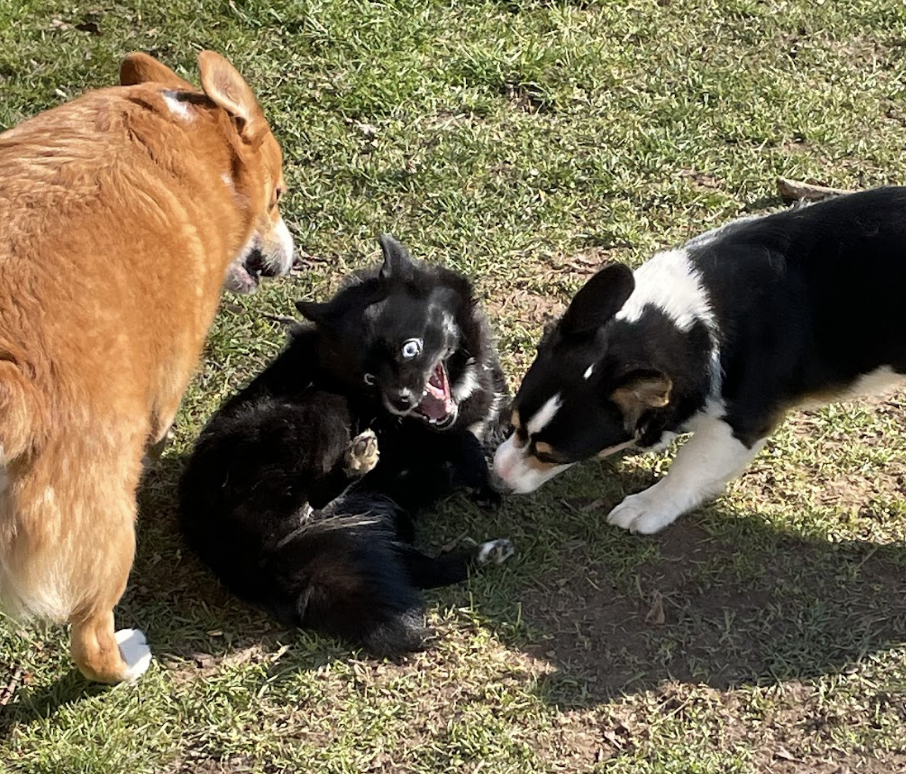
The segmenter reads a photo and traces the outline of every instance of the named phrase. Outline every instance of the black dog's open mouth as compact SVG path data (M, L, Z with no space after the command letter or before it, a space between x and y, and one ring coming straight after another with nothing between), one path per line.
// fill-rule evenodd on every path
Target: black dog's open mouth
M457 406L451 394L448 375L443 361L439 361L435 367L426 385L425 393L420 403L413 410L427 420L429 424L444 427L455 419Z

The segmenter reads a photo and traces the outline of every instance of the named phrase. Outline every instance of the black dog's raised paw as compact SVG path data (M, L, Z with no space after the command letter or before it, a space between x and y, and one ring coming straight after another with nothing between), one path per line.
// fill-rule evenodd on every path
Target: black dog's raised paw
M351 476L360 477L371 471L376 466L380 456L376 434L369 429L352 439L346 451L345 462L346 471Z

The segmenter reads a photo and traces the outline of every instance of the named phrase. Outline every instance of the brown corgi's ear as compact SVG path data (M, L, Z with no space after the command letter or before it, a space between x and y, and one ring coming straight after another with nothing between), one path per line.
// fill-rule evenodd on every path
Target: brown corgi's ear
M634 431L642 414L649 409L665 407L669 403L672 389L672 381L665 373L651 369L639 369L628 374L611 393L610 398L620 409L623 414L625 426L629 431Z
M221 55L212 51L202 51L198 57L200 76L205 94L232 117L240 137L244 142L253 145L261 141L268 133L268 125L252 91L238 71Z
M608 264L587 281L572 300L558 327L559 332L565 336L590 334L595 332L617 313L629 297L634 289L634 279L631 270L623 264Z
M384 261L379 273L380 279L385 281L394 278L403 278L411 274L413 260L407 248L403 245L390 234L381 234L378 240L381 247Z
M179 76L169 68L148 54L141 52L133 52L126 56L120 66L120 84L124 86L136 85L148 82L158 83L172 89L197 92L197 88Z

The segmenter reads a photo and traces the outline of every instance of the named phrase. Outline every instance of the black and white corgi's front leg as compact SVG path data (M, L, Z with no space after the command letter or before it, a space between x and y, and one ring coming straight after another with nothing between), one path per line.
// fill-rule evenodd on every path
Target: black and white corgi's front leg
M609 513L608 522L634 533L651 534L659 531L673 522L680 516L724 492L727 485L744 471L763 447L768 435L765 429L755 432L748 431L717 407L710 407L690 420L687 426L692 435L679 450L667 474L653 486L636 494L628 496Z

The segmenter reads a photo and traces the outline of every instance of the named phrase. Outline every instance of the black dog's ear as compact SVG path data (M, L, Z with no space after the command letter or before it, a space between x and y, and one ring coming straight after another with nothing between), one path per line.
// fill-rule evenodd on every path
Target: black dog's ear
M319 326L323 326L328 323L329 315L331 306L329 302L297 301L295 305L297 309L303 317Z
M595 332L617 313L629 297L635 287L632 271L624 264L608 264L587 281L572 300L559 325L559 331L565 336L587 334Z
M665 373L654 369L637 369L623 377L609 397L620 409L623 414L626 428L631 431L635 429L642 414L649 409L662 408L668 405L672 390L672 380Z
M378 240L383 253L384 262L379 273L380 279L386 281L393 277L398 278L407 276L410 272L413 261L407 249L390 234L382 234Z

